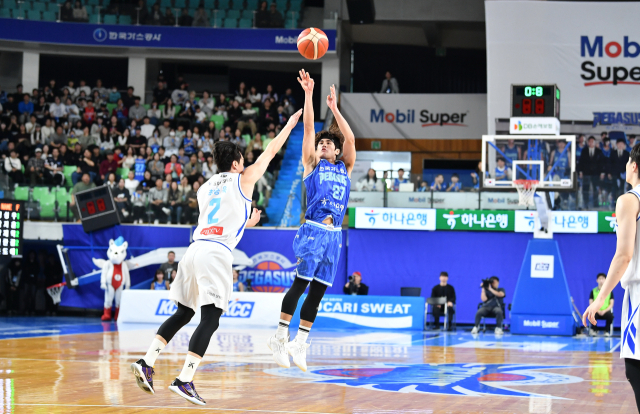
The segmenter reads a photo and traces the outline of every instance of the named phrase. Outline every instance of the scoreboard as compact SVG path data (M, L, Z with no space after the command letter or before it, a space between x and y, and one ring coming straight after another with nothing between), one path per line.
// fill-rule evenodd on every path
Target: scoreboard
M81 221L85 232L89 232L120 224L119 218L111 192L107 186L102 186L79 192L75 194L76 202L79 209Z
M555 84L542 85L538 84L531 84L527 85L511 85L511 117L552 117L559 118L560 110L560 91Z
M23 224L23 215L24 205L22 201L0 199L0 256L10 257L15 256L22 256L23 250L23 235L24 231Z

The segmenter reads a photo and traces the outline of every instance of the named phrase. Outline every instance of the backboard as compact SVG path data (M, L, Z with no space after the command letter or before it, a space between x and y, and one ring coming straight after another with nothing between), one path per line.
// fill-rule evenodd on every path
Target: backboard
M514 180L538 180L538 191L569 191L575 189L576 176L575 171L576 162L575 151L575 135L483 135L482 140L482 176L480 182L483 189L492 190L515 190Z

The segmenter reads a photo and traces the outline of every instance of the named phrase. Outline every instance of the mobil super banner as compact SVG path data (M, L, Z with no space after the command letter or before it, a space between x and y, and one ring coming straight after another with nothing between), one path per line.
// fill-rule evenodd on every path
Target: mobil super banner
M314 327L337 328L364 328L422 330L424 326L425 302L424 297L380 296L330 295L325 295L320 304ZM298 302L297 311L291 322L291 326L297 326L300 320L299 311L306 297L304 294Z
M356 137L361 138L404 139L479 139L487 130L486 104L487 96L483 94L395 94L345 93L341 96L341 110L349 122Z

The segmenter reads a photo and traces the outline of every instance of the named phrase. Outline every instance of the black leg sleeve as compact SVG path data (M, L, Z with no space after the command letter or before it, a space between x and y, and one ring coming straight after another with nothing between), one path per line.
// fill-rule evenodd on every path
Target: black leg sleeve
M177 311L163 323L156 333L160 336L168 343L179 330L188 323L195 314L195 312L190 308L185 306L179 303Z
M640 361L635 359L625 358L625 370L626 376L632 388L635 395L636 404L639 412L640 412Z
M282 303L281 312L290 315L294 315L299 299L306 289L309 283L309 282L303 279L296 277L291 287L285 296Z
M211 338L213 334L217 329L219 325L219 320L222 314L222 309L216 307L212 304L201 306L201 321L191 337L189 344L189 351L201 357L203 357L209 344Z
M327 288L327 286L315 280L310 283L309 293L306 298L301 308L300 319L306 321L313 323L317 315L319 306L322 299Z

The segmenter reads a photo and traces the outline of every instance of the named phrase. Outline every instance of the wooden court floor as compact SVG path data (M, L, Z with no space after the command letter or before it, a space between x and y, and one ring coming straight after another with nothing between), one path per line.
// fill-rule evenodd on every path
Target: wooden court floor
M206 356L194 380L199 393L208 403L203 407L192 405L168 391L166 387L180 372L192 329L185 329L177 334L156 363L155 395L144 394L136 385L128 365L143 355L157 327L145 326L114 327L106 324L101 331L94 326L91 333L66 334L57 329L10 327L0 344L0 413L174 413L202 411L216 413L592 413L637 413L633 394L624 376L624 367L616 350L619 340L518 337L506 335L500 338L487 334L474 337L462 332L447 334L414 332L410 333L314 331L308 355L309 371L303 374L297 367L281 369L273 363L265 342L272 330L220 330L213 337ZM21 332L32 333L31 337L19 337Z

